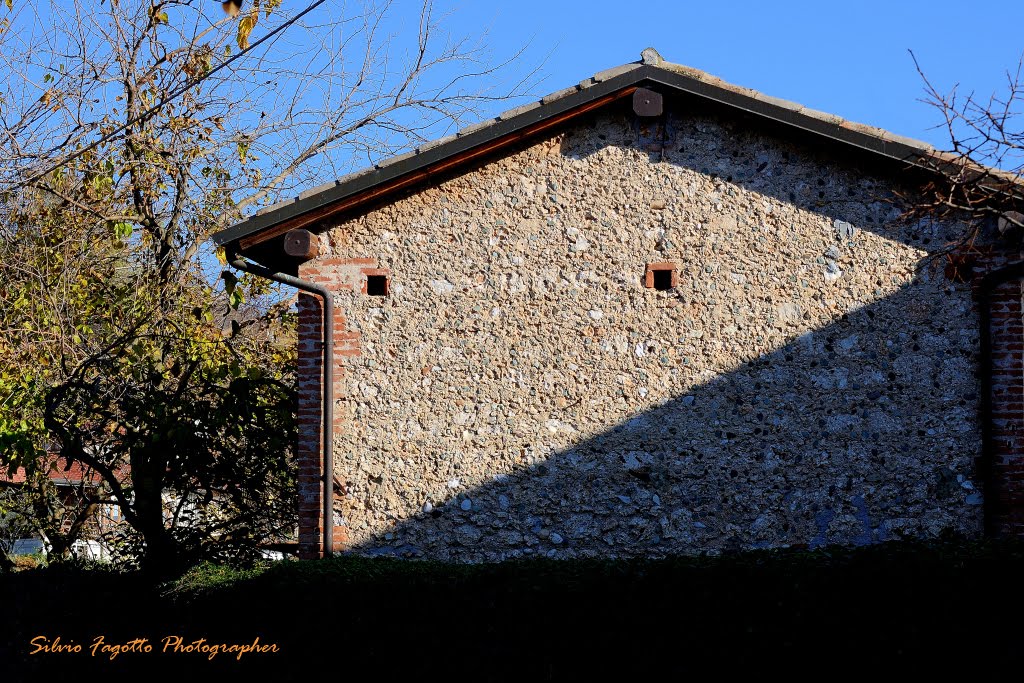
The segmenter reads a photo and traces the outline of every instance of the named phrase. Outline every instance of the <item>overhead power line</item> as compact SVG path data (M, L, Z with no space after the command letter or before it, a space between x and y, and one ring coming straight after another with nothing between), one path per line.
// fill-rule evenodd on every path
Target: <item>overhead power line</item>
M231 64L282 32L322 4L327 0L317 0L297 14L248 46L248 47L219 64L206 73L184 84L177 89L169 93L145 111L121 124L117 128L49 167L14 185L11 189L17 189L30 185L102 144L114 138L132 125L147 119L170 102Z

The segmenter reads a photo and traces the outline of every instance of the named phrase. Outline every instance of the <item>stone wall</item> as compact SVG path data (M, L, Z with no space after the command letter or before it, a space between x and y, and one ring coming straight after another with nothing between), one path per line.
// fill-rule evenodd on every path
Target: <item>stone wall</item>
M971 464L979 451L977 359L978 324L968 287L921 263L953 236L957 226L900 222L888 179L860 173L854 164L712 115L669 116L665 131L645 130L624 113L607 112L569 131L330 228L322 257L303 265L299 274L334 284L347 343L341 379L334 471L346 486L337 508L352 551L471 561L538 555L558 557L659 555L787 545L858 544L906 536L981 533L981 509ZM645 266L658 261L677 264L678 286L666 292L645 287ZM365 294L367 272L391 277L388 296Z

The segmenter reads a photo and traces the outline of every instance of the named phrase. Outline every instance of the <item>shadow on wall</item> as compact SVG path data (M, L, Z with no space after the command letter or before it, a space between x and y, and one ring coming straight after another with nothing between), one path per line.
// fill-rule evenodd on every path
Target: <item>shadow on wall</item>
M850 251L857 287L878 299L796 338L760 356L753 352L714 378L598 432L573 432L567 415L552 414L547 424L570 447L519 460L528 464L482 483L461 481L457 463L426 459L415 464L452 472L444 497L435 494L418 513L378 532L388 515L405 514L382 494L410 503L403 480L385 468L405 453L378 449L370 455L386 469L368 476L358 495L375 514L370 525L352 529L353 552L464 561L486 561L522 557L651 556L793 545L862 544L906 536L932 536L947 531L976 536L981 530L981 493L974 488L974 460L980 449L977 366L978 325L967 288L926 267L910 284L892 291L899 269L911 262L889 263L872 249L883 241L875 239ZM770 239L728 222L714 223L724 212L708 202L722 201L734 212L771 198L800 210L790 218L809 230L806 215L818 214L843 244L852 240L854 226L927 255L948 242L950 225L896 225L890 190L898 178L875 173L849 150L801 148L740 118L724 124L713 115L685 109L686 118L668 118L664 130L633 126L629 117L600 117L499 166L489 177L517 177L523 166L547 165L561 192L576 199L568 206L529 194L500 215L508 225L554 211L570 225L587 223L573 212L583 205L628 218L643 239L647 228L659 228L685 263L702 263L706 230L720 234L715 260L753 253L755 269L775 276L774 289L751 294L760 311L792 318L790 329L810 327L828 308L822 294L807 290L797 299L788 298L793 265L812 264L829 283L842 277L835 246L815 252L776 215L780 227ZM407 297L395 304L392 326L363 329L363 338L386 347L388 333L417 318L436 320L436 300ZM661 223L620 205L642 206L668 193L679 197L678 212ZM714 355L732 302L726 301L722 320L703 320L710 308L693 308L698 328L708 327L703 354ZM628 154L598 155L609 147L638 149L682 171L674 176L637 165ZM485 258L472 235L458 242L461 257L450 264L474 263L456 276L468 281ZM458 322L437 321L433 330L408 323L395 338L460 336ZM520 351L477 341L472 353L526 357L552 350L550 344ZM609 278L623 259L644 259L640 240L627 252L602 252ZM651 305L646 293L625 281L621 300L635 307ZM354 244L377 244L373 226L352 226ZM645 368L657 370L659 349L636 347ZM351 367L352 376L373 379L380 367ZM352 319L367 320L366 302L353 301ZM506 297L505 302L529 319L529 307ZM454 194L475 188L468 181L452 180ZM564 270L572 272L580 258L569 249ZM683 291L655 295L678 298L681 312L687 304ZM448 227L422 219L424 233ZM618 205L606 199L621 195L623 185L632 188ZM550 321L554 311L545 308L534 317ZM544 234L541 243L554 247L558 237ZM405 276L411 281L417 264L407 263ZM543 362L559 363L556 348ZM855 259L871 260L872 274ZM500 424L508 424L512 415L497 415ZM579 300L564 304L585 311ZM612 235L595 237L616 245ZM507 228L487 234L503 238ZM603 392L617 388L605 380Z
M974 488L973 460L978 450L976 357L977 333L975 327L947 328L947 320L965 317L948 309L962 298L935 298L940 289L917 281L890 296L867 306L667 402L517 472L466 491L453 479L451 498L426 504L422 513L353 548L352 552L465 561L486 561L520 557L644 556L794 545L862 544L906 536L932 536L948 531L976 536L981 530L981 493Z

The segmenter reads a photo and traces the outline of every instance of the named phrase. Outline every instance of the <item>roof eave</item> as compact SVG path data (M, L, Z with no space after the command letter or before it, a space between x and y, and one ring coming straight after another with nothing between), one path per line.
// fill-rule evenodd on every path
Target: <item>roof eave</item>
M438 163L523 131L535 125L567 113L607 96L623 91L645 80L652 68L645 65L636 66L604 80L596 80L601 74L564 90L505 113L490 121L472 126L448 138L443 138L405 154L382 162L368 171L301 194L292 202L264 213L259 213L214 235L212 240L221 247L281 225L310 212L335 204L370 189L425 169Z
M801 105L730 84L702 72L677 65L628 64L601 72L571 87L532 102L397 157L386 160L371 169L304 192L289 203L270 208L218 233L212 238L218 246L232 245L244 252L293 228L311 226L333 215L414 184L436 173L487 153L548 127L591 109L643 85L663 86L679 93L688 94L887 158L933 172L955 161L925 143L808 108Z

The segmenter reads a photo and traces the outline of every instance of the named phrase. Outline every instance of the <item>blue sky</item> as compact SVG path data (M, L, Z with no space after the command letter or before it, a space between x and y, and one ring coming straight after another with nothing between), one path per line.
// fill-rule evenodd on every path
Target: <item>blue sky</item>
M940 121L935 110L920 102L923 87L907 49L912 49L931 80L944 91L957 84L987 95L1004 83L1006 68L1015 67L1024 48L1024 2L986 2L982 13L974 2L905 0L842 2L724 2L687 0L634 2L531 0L475 2L468 0L445 0L440 6L454 11L445 23L453 33L474 35L487 29L487 43L498 58L530 42L525 64L545 60L540 94L562 88L607 67L637 60L644 46L655 46L666 59L702 69L726 80L853 120L945 146L944 131L931 129Z
M913 50L932 81L945 93L955 84L986 96L1005 85L1006 70L1016 66L1024 49L1024 2L989 1L980 12L972 2L944 0L864 0L842 3L800 0L770 2L695 0L624 2L566 0L435 0L435 17L446 14L441 25L454 37L478 38L489 48L492 63L501 61L528 45L524 57L502 73L506 84L540 64L543 81L532 89L535 97L563 88L608 67L638 60L641 49L654 45L666 59L702 69L726 80L850 119L928 141L941 149L949 146L938 111L922 102L923 85L908 51ZM420 0L395 0L383 31L397 38L386 52L396 57L415 45ZM48 3L64 8L64 0L40 0L38 15L27 0L15 0L17 35L30 45L59 20L47 11ZM359 15L359 3L330 0L305 20L322 33L325 24L342 36L351 30L337 18ZM295 26L270 45L283 65L305 66L310 36ZM368 158L343 147L330 155L338 161L335 176L366 165ZM312 0L283 0L286 12L262 21L253 36L258 36ZM502 101L485 108L482 114L494 115L521 102ZM322 173L299 181L285 193L323 182ZM198 5L216 18L222 17L217 0L203 0ZM442 123L426 132L428 138L450 133L454 124ZM499 92L502 83L488 76L471 89L493 82ZM287 102L288 96L270 92L272 99ZM444 69L434 78L446 81ZM99 7L104 0L88 0Z

